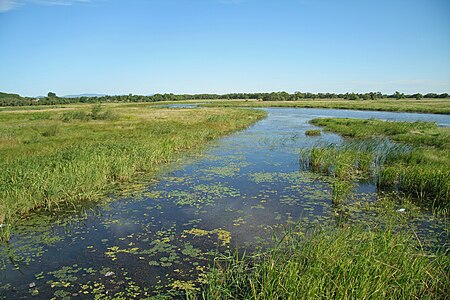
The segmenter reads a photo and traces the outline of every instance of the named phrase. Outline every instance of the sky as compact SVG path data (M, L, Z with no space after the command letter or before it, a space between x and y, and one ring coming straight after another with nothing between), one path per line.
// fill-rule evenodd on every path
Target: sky
M30 96L46 95L49 90L61 95L88 93L120 94L195 93L268 92L274 91L331 92L337 93L378 91L390 94L396 91L407 93L450 92L450 0L182 0L0 0L0 91Z

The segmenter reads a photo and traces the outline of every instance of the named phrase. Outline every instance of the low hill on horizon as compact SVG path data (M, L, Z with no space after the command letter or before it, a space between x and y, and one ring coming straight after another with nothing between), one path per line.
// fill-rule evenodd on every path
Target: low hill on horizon
M107 94L88 93L82 93L84 94L67 95L61 97L64 98L72 98L89 97L100 97L107 96Z

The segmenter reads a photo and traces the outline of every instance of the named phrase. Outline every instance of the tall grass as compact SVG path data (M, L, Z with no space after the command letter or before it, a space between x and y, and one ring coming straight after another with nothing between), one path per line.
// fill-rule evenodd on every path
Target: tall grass
M352 138L340 146L332 145L317 146L302 152L299 158L303 166L312 170L331 175L340 180L372 180L379 188L396 190L421 200L424 204L435 208L448 209L450 192L450 132L448 128L439 128L434 123L418 122L411 123L405 122L387 122L376 120L339 119L315 119L311 123ZM397 143L389 142L386 138L391 139Z
M207 278L208 283L198 298L205 299L384 299L442 299L448 296L450 279L448 271L449 259L445 253L438 253L431 255L422 250L418 242L408 235L400 234L388 229L380 229L370 230L361 226L345 228L337 228L325 227L306 234L306 238L298 229L290 230L276 244L272 249L249 258L242 259L238 256L217 258L212 269Z
M137 108L124 106L112 110L95 107L70 111L53 111L50 119L35 118L34 115L49 112L3 113L0 117L0 140L9 140L0 144L0 197L1 201L0 224L8 224L0 227L0 236L7 239L11 229L24 215L37 208L53 209L62 204L73 203L96 199L119 183L132 181L137 175L150 176L157 172L160 165L169 161L182 151L189 149L198 149L208 141L236 130L242 129L264 116L263 112L246 110L228 110L208 109L186 110ZM59 128L54 134L36 134L35 128L52 128ZM72 118L67 120L69 113L73 116L88 115L89 119Z

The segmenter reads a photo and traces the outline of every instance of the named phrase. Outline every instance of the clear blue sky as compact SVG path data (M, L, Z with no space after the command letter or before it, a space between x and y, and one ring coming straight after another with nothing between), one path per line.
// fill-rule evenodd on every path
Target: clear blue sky
M60 95L86 93L126 94L177 93L212 93L274 91L344 92L351 91L358 92L379 91L392 94L395 90L407 93L422 92L450 92L450 0L171 0L0 0L0 91L11 92L29 96L44 95L50 90Z

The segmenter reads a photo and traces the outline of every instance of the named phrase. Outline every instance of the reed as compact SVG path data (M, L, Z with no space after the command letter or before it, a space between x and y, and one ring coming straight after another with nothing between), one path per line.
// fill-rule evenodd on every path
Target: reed
M398 299L442 299L449 291L448 265L449 261L448 255L441 252L430 254L421 249L417 241L411 236L388 229L378 229L370 230L362 226L344 228L327 227L304 233L301 229L291 229L280 239L276 241L274 248L243 259L236 255L229 257L220 257L216 259L212 270L207 277L207 284L197 298L203 299L379 299L383 298Z
M438 167L434 166L418 165L411 166L400 164L396 164L382 169L378 175L377 182L378 186L382 188L394 188L402 192L413 196L414 198L428 200L431 206L444 208L449 206L448 200L450 196L450 173L447 167L443 166Z
M419 122L389 122L377 120L337 119L314 119L312 123L351 138L346 140L343 145L320 145L301 152L300 159L303 167L335 177L341 180L370 180L376 184L378 188L395 190L420 200L424 205L437 209L448 210L449 205L450 187L450 129L437 127L435 123Z

